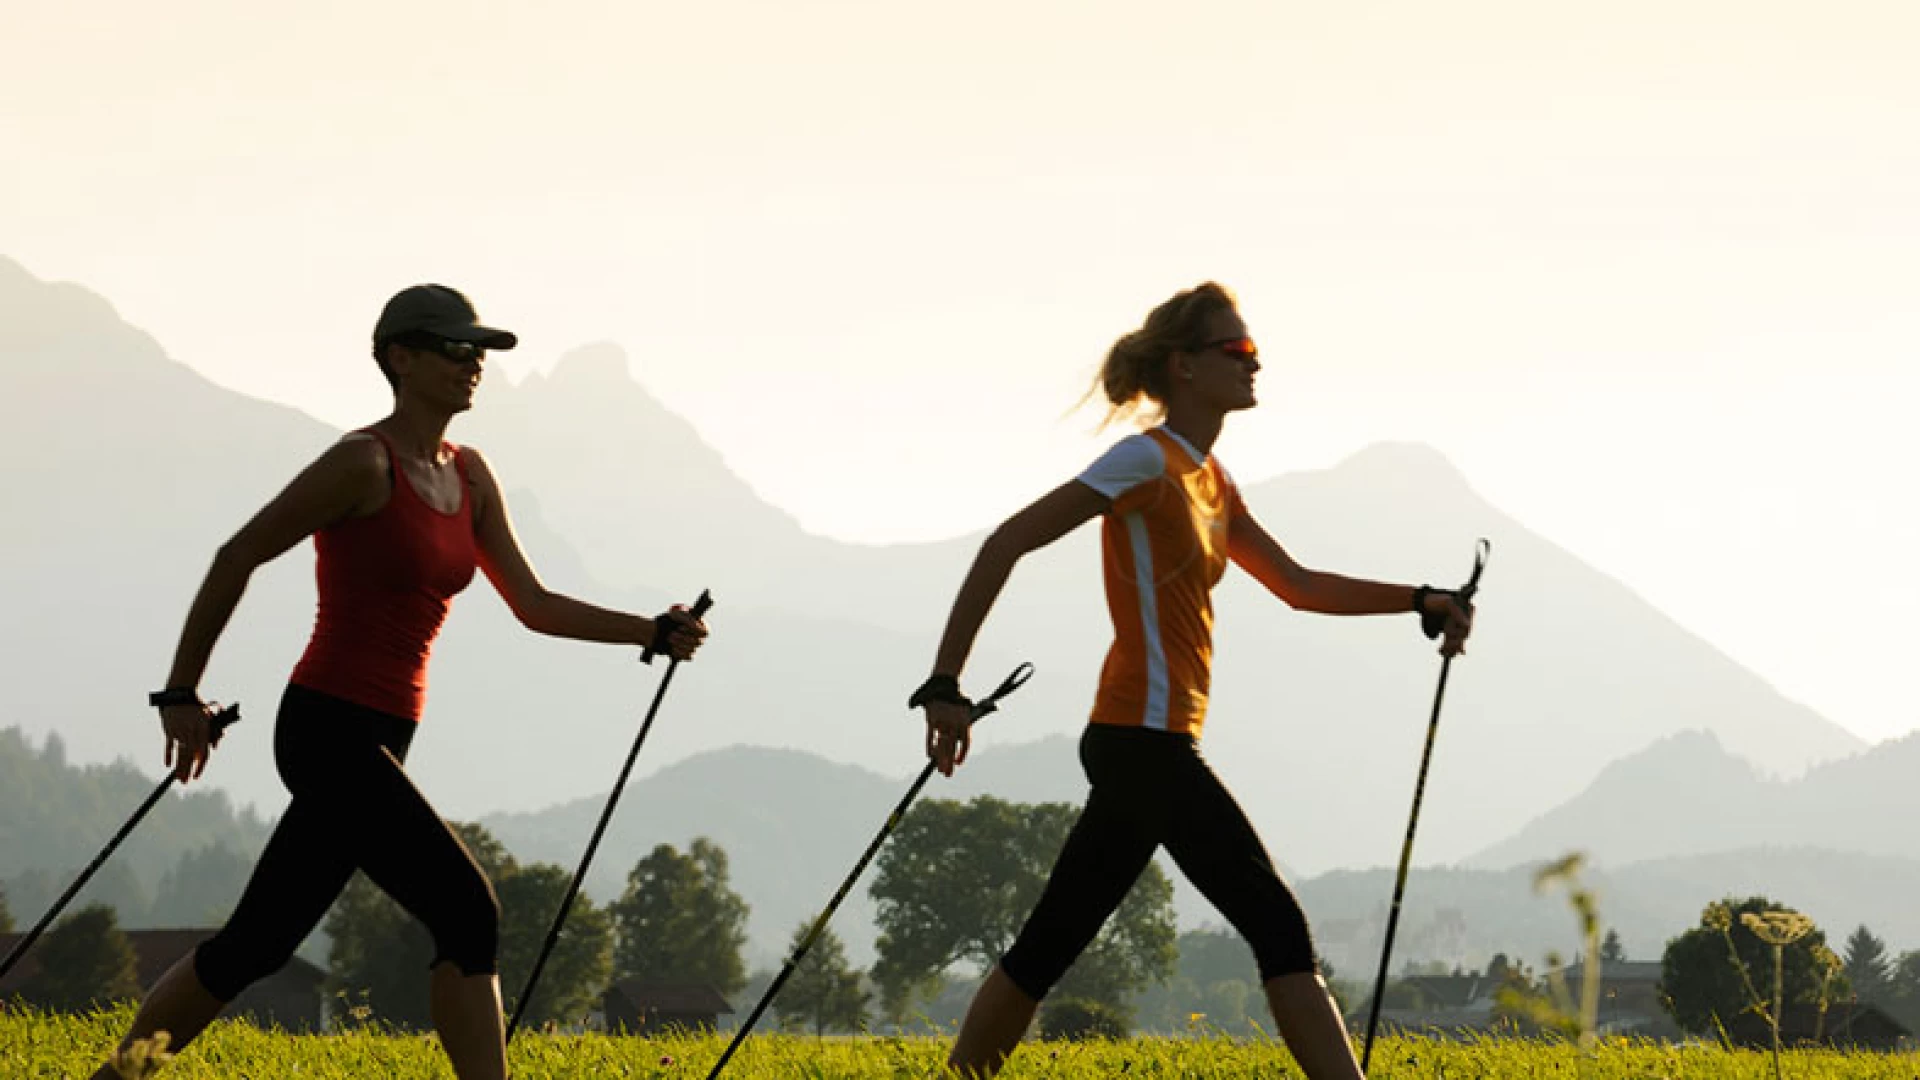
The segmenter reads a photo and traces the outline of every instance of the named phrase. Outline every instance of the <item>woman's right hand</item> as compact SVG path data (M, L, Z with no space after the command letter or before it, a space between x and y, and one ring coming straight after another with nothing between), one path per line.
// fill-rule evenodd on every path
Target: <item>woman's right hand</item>
M180 781L186 782L202 775L214 742L212 719L218 709L213 705L200 703L165 706L159 711L166 738L165 763Z
M965 762L970 743L971 709L965 705L937 700L925 702L927 731L926 736L926 753L942 775L951 776L955 768Z

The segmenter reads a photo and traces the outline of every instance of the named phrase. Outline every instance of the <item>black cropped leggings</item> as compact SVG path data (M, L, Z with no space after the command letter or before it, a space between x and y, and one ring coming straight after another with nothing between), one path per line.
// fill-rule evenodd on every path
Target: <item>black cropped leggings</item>
M1252 946L1261 980L1318 970L1315 951L1303 909L1274 866L1243 812L1200 754L1194 737L1146 729L1090 724L1079 742L1081 762L1092 787L1086 804L1068 836L1040 900L1000 965L1014 984L1035 1000L1044 998L1094 938L1131 889L1158 847L1164 845L1181 871Z
M229 1002L249 985L281 968L321 919L357 868L428 928L436 945L435 965L447 960L469 975L495 972L500 908L490 884L465 847L406 776L402 766L416 723L293 684L282 698L273 744L278 772L294 797L273 832L236 909L222 929L195 950L195 973L217 999Z

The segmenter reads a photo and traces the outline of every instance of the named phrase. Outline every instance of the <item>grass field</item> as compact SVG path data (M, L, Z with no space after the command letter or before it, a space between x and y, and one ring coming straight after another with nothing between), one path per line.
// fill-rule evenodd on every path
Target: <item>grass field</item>
M1772 1078L1774 1068L1767 1054L1611 1042L1586 1061L1570 1046L1519 1040L1454 1043L1391 1039L1375 1047L1374 1080L1499 1077L1634 1080L1701 1078ZM300 1036L265 1033L241 1023L221 1023L157 1075L182 1080L285 1077L312 1080L447 1078L453 1074L430 1036L367 1034ZM1037 1042L1024 1045L1003 1076L1085 1080L1114 1077L1268 1078L1300 1075L1282 1048L1273 1042L1199 1038L1060 1044ZM723 1075L746 1080L798 1079L935 1077L946 1043L930 1038L754 1036ZM703 1078L725 1045L721 1037L632 1038L526 1035L515 1041L510 1057L517 1080L589 1078ZM131 1014L120 1011L86 1016L0 1014L0 1075L10 1080L49 1080L89 1076ZM1889 1055L1794 1052L1784 1055L1784 1076L1798 1080L1920 1078L1920 1054Z

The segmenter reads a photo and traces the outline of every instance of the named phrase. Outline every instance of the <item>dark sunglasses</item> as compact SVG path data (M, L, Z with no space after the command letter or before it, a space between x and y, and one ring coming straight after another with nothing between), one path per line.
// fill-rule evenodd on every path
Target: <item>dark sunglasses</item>
M483 359L486 352L484 347L476 343L449 339L425 332L417 332L398 336L392 340L396 344L422 351L432 352L452 362L461 363Z
M1259 357L1258 348L1251 337L1238 337L1208 342L1200 346L1201 350L1216 349L1228 357L1241 362L1257 362Z

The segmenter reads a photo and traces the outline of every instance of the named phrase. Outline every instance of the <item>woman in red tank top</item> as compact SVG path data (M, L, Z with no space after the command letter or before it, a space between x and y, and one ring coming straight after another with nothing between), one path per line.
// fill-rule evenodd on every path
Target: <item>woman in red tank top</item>
M248 985L282 966L358 869L426 924L437 946L429 976L435 1024L458 1077L505 1078L503 1023L496 962L499 908L490 885L460 841L407 779L402 764L425 698L427 658L453 598L481 569L524 626L544 634L589 641L648 646L689 660L706 634L705 626L679 607L653 618L599 608L551 591L541 583L517 542L499 485L481 454L443 438L451 418L471 407L488 350L514 348L515 335L482 325L467 298L445 286L421 285L401 291L385 307L374 331L374 357L394 391L394 412L374 425L341 438L220 548L189 612L165 689L156 695L167 738L166 762L184 782L200 776L210 755L210 709L196 693L207 659L254 570L312 535L317 549L318 610L311 641L292 676L275 725L275 763L293 796L233 913L221 931L176 963L149 992L123 1045L166 1029L176 1049L188 1042Z

